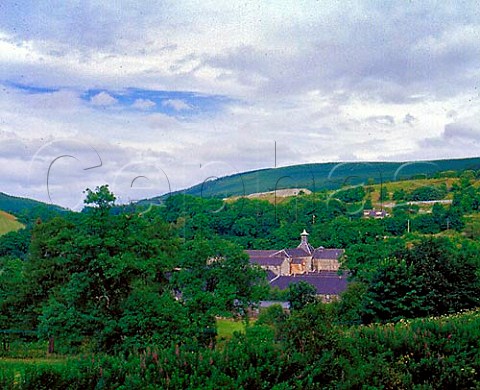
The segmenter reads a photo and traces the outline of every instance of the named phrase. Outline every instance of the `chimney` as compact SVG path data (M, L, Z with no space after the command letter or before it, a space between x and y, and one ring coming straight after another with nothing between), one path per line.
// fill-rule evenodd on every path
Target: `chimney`
M304 229L302 233L301 234L301 240L300 247L304 247L304 246L308 247L308 239L309 233Z

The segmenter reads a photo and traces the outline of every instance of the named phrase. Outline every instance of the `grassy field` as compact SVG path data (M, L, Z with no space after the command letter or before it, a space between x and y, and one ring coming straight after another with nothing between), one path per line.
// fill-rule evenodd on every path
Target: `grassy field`
M66 364L68 358L62 357L53 357L49 358L45 357L46 358L0 358L0 369L19 369L31 365L37 365L62 366Z
M427 187L432 186L437 187L444 183L449 189L454 182L458 182L459 179L455 178L439 178L435 179L423 179L407 180L392 182L388 182L383 184L384 187L386 187L389 194L389 200L395 191L403 189L405 192L409 193L416 189L423 187ZM368 187L373 188L372 197L372 201L378 202L380 195L380 184L376 184ZM448 193L446 199L451 199L452 195Z
M236 321L232 319L217 319L217 330L219 339L223 338L227 339L232 337L234 332L245 332L245 323L241 321Z
M24 227L24 225L17 221L15 217L14 216L3 211L0 211L0 235L6 234L7 233L11 231L15 231L20 229Z

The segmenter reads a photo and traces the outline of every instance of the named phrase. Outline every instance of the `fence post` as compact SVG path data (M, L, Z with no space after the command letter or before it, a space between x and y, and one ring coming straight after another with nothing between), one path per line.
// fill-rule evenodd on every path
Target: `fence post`
M51 335L49 339L48 352L49 354L53 354L54 352L54 337L52 336Z

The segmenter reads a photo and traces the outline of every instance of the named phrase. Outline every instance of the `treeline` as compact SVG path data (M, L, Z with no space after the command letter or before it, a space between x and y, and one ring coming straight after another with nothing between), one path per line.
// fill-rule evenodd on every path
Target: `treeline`
M465 226L463 215L469 211L455 199L467 197L471 189L462 187L454 188L454 201L452 205L434 204L431 213L420 213L417 205L407 204L405 200L399 200L390 217L380 220L370 220L362 218L364 209L373 208L368 190L361 186L332 193L324 192L294 197L276 204L263 200L243 198L230 202L209 198L203 198L180 194L168 198L160 208L160 212L167 222L175 224L183 238L191 238L198 234L217 235L236 243L247 249L283 248L297 244L300 231L307 230L314 245L344 248L350 245L385 236L401 236L408 232L432 234L451 229L461 231ZM413 194L418 194L420 190L414 190ZM423 192L436 190L428 189Z

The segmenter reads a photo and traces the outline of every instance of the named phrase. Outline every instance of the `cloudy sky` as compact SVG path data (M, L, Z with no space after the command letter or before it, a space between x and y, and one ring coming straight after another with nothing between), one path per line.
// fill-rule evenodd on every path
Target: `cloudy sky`
M0 169L2 192L56 203L73 208L80 207L84 188L108 183L123 202L183 188L215 176L274 166L276 141L278 165L334 161L395 161L480 156L480 8L476 2L453 2L401 1L397 2L277 1L254 2L200 1L5 1L0 3Z

